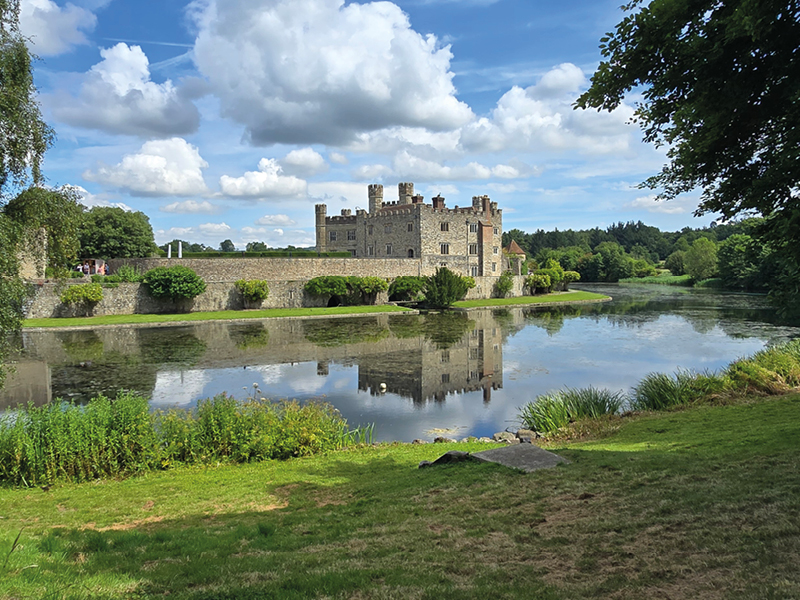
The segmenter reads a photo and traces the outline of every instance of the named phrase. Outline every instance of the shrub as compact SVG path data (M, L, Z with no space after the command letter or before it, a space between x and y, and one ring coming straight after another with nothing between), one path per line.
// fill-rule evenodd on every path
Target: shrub
M569 287L569 284L580 280L580 274L576 271L565 271L563 280L564 284L564 288L566 291Z
M113 275L108 276L118 278L118 282L140 283L144 281L144 275L139 267L127 264L123 264L117 269Z
M418 276L401 276L394 279L388 288L389 298L393 300L407 301L418 300L425 286L425 278Z
M102 286L98 283L86 283L88 284L70 285L64 290L59 297L61 302L66 305L69 305L82 303L86 305L96 304L103 299Z
M506 297L513 287L513 276L511 271L505 271L500 276L494 286L494 295L499 298L503 298Z
M242 279L235 282L236 289L240 291L245 299L250 302L260 302L266 299L269 293L268 283L264 280L246 280Z
M204 280L191 269L177 265L170 267L157 267L148 271L144 276L144 281L147 285L151 294L157 298L168 298L173 300L192 299L205 291L206 287Z
M655 267L644 259L637 259L632 261L633 277L639 278L657 276L657 271Z
M425 300L428 305L434 308L443 309L451 307L453 303L464 298L469 289L469 283L466 278L458 275L446 267L439 267L434 275L427 278L425 289Z
M310 279L304 286L305 291L313 296L346 296L349 292L346 278L341 276L321 276Z
M525 279L525 283L531 290L534 295L538 291L542 293L550 291L551 285L551 281L550 276L540 270L535 272Z
M307 282L304 289L313 296L338 296L347 304L357 304L374 303L377 293L388 290L389 285L385 280L377 277L361 277L351 276L347 277L337 276L320 276L312 279Z

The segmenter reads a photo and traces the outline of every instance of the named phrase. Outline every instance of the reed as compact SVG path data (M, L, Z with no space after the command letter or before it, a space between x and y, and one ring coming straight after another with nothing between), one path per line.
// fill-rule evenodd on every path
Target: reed
M576 389L566 388L562 390L538 396L536 400L527 404L521 408L519 417L521 422L525 427L541 433L551 433L581 419L591 418L596 419L603 415L617 413L625 401L625 396L622 391L615 392L605 389L591 387Z

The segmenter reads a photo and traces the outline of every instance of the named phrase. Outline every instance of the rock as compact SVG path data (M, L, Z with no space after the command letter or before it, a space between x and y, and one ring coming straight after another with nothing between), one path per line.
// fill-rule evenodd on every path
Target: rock
M528 429L521 429L516 432L516 437L521 440L524 438L536 439L537 435L535 431Z
M454 439L440 436L435 438L433 441L435 443L454 443L458 442Z
M414 439L412 442L412 444L428 444L429 442L425 440L419 439ZM425 462L424 460L423 462Z
M516 439L515 435L508 432L496 432L492 437L493 441L500 442L513 443L513 440L517 440Z
M492 443L493 441L491 438L487 437L482 437L477 440L477 441L483 443Z
M421 461L419 464L419 468L423 468L436 465L451 464L461 462L469 461L473 460L472 456L467 452L459 451L449 451L434 461L433 462L427 461Z

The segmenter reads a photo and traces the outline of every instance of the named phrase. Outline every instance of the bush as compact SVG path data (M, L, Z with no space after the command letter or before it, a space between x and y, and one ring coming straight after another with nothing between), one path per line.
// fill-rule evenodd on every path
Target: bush
M389 285L385 280L377 277L361 277L351 276L347 277L337 276L320 276L312 279L307 282L304 289L313 296L336 296L341 298L344 304L354 305L361 304L373 304L378 293L387 290Z
M388 288L388 292L390 300L403 301L410 301L419 299L425 287L425 278L418 276L401 276L394 279Z
M503 298L506 297L513 287L513 276L511 271L505 271L498 279L494 286L494 295L499 298Z
M677 250L668 256L665 262L665 267L669 270L672 275L676 276L685 275L685 251Z
M111 276L117 278L118 282L140 283L144 281L144 275L139 267L137 267L127 264L123 264L117 269L113 275L109 276L108 281Z
M260 302L266 299L269 293L268 283L264 280L246 280L242 279L235 282L236 289L240 291L245 299L250 302Z
M434 308L445 309L451 307L452 304L464 298L470 288L466 277L460 276L446 267L439 267L434 275L427 278L425 289L425 300L428 305Z
M147 285L151 294L157 298L168 298L173 300L192 299L205 291L206 287L205 281L191 269L177 265L170 267L157 267L148 271L144 276L144 281Z
M306 283L304 287L306 292L313 296L346 296L349 292L346 278L341 276L321 276L313 278Z
M547 292L551 289L552 283L549 275L540 270L525 278L525 285L531 289L534 294L538 292L543 293Z
M82 303L88 305L99 303L103 298L102 286L98 283L86 283L88 284L70 285L64 290L59 297L61 302L66 305L70 305Z

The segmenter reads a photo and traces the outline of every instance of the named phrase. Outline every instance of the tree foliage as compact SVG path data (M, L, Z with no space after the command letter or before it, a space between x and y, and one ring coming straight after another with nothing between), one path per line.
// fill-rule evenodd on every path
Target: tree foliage
M428 305L434 308L445 309L451 307L454 303L463 299L470 288L469 282L466 277L462 277L445 267L439 267L433 276L427 278L425 290L425 300Z
M219 250L223 252L234 252L236 249L234 244L231 239L226 239L220 243Z
M417 300L424 290L426 278L419 276L401 276L394 279L389 286L388 291L390 300L403 301L408 301Z
M693 243L690 249L686 252L685 263L686 273L690 275L695 282L701 281L713 277L717 272L717 251L716 244L708 239L700 238Z
M0 363L4 362L8 352L11 332L19 330L22 320L24 303L26 296L26 287L18 275L19 271L18 257L15 251L20 238L20 227L6 216L0 212ZM0 388L5 378L5 370L0 367Z
M83 217L84 208L79 202L80 197L75 189L67 186L57 189L51 189L34 186L23 191L8 203L4 209L5 213L25 230L32 231L44 228L47 233L47 263L57 276L65 276L77 256L80 244L79 231Z
M98 283L87 283L89 284L70 285L62 292L59 298L62 303L67 305L78 304L85 304L87 305L99 303L103 298L102 286Z
M235 282L235 286L241 293L245 300L252 302L260 302L266 299L269 294L268 282L264 280L246 280L242 279Z
M634 0L624 7L629 13L600 43L604 58L593 77L590 89L578 99L577 107L612 110L618 107L627 93L640 86L643 101L637 105L635 120L642 125L646 141L668 146L669 164L644 184L660 191L660 198L669 199L699 186L704 191L698 213L720 212L728 218L753 209L765 216L784 209L796 209L800 164L798 159L800 110L800 10L795 0L764 0L700 1L654 0L644 7L641 0Z
M141 212L131 212L115 207L94 207L85 214L80 230L80 256L84 258L123 258L146 257L153 255L157 250L154 240L153 231L147 216Z
M5 196L10 185L20 187L30 182L37 184L42 181L41 165L45 152L53 143L55 136L53 131L43 120L36 97L37 92L33 81L32 56L19 29L20 0L0 0L0 196Z

